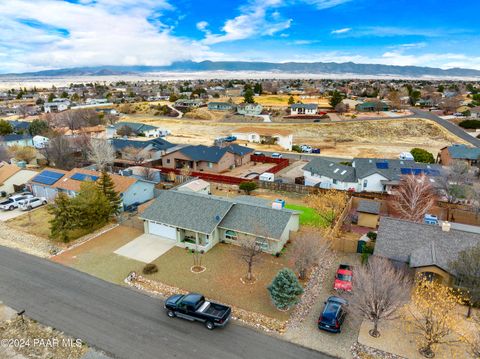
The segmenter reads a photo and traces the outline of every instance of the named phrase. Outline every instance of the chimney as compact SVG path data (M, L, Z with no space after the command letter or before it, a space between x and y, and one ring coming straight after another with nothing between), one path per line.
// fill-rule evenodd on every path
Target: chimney
M442 227L442 231L447 232L449 232L451 227L451 224L447 221L443 221L441 227Z

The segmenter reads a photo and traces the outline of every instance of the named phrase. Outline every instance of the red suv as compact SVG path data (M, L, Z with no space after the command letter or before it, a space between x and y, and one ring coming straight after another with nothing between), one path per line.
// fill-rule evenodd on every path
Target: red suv
M335 276L334 287L335 290L341 290L350 292L352 289L352 282L353 270L352 266L344 264L341 264L338 269Z

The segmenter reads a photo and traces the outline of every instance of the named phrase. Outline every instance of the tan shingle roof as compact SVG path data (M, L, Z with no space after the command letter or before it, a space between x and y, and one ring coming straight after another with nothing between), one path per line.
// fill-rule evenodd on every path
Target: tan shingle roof
M80 188L82 181L71 179L72 176L77 173L100 177L102 173L95 171L75 168L70 171L62 178L51 187L78 192ZM137 179L131 177L127 177L114 174L110 174L115 186L115 190L120 193L124 193L130 186L137 182Z
M0 185L2 184L8 179L21 170L21 168L15 165L7 164L9 163L0 163Z

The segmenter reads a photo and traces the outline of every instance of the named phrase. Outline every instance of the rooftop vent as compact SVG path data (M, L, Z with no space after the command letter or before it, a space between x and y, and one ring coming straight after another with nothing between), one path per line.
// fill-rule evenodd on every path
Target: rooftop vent
M445 232L449 232L451 228L451 224L447 221L443 221L441 227L442 227L442 231Z

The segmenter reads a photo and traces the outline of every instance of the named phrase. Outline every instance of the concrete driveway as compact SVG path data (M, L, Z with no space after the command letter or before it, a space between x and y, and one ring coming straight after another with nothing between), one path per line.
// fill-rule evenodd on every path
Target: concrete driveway
M164 238L160 236L149 234L143 234L115 251L113 253L132 259L146 263L150 263L175 246L176 242L170 239Z
M0 210L0 221L6 221L10 219L14 218L23 214L27 213L28 212L22 211L17 208L11 211L6 211Z

